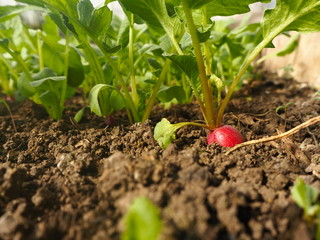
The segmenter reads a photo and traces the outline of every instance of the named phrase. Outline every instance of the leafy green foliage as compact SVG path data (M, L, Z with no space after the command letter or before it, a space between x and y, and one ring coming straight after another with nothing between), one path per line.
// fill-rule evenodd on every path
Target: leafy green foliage
M27 11L39 10L41 8L37 7L28 5L17 5L15 6L0 6L0 22L6 21L15 16L19 15L19 14L24 12Z
M63 109L60 104L61 98L62 88L64 83L62 82L66 81L66 76L57 76L55 72L49 68L45 68L40 72L32 75L33 81L29 82L29 79L24 75L21 76L18 81L18 88L22 95L31 98L36 102L42 104L46 109L50 116L54 119L59 119L62 117L62 113Z
M246 13L250 11L249 5L253 3L260 2L267 3L271 1L272 0L244 0L240 1L236 0L228 0L220 1L216 0L212 0L206 5L207 9L207 17L220 16L231 16L237 14L241 14ZM205 2L204 0L202 1Z
M165 149L175 138L175 132L180 128L187 125L191 125L194 123L184 122L183 122L175 124L171 124L167 119L163 118L156 126L154 130L154 137L160 146L161 147Z
M159 211L155 205L151 201L144 197L137 197L133 202L129 208L127 213L125 217L125 230L121 238L123 240L158 240L160 235L162 226L162 222L159 215Z
M291 194L297 205L304 209L304 211L307 216L311 216L315 215L316 212L320 210L319 205L313 205L315 204L317 200L319 195L319 191L315 188L305 184L300 178L298 178L295 183L292 189L291 190Z
M158 98L162 103L166 103L171 101L174 99L175 99L181 104L185 102L186 97L185 92L182 87L178 86L173 86L171 87L163 87L158 93Z
M307 32L320 30L319 0L278 0L276 8L266 11L262 23L248 24L247 18L237 27L231 29L232 21L210 21L213 16L230 16L248 12L250 4L258 2L270 2L270 0L139 0L118 0L127 15L125 19L114 16L108 7L109 0L101 8L95 8L89 0L17 0L27 5L0 7L0 61L4 64L0 67L1 87L3 92L12 94L15 87L25 96L44 106L52 117L60 118L64 107L63 103L78 87L83 88L85 94L89 94L89 106L92 112L103 117L125 108L131 122L145 121L149 116L154 103L166 104L192 102L195 98L200 106L205 124L201 126L212 130L222 124L223 114L234 91L240 88L243 78L249 75L252 62L265 47L272 47L272 40L278 35L290 30ZM21 22L18 14L29 9L42 10L46 15L44 24L37 30L30 29ZM177 125L160 124L156 129L162 146L166 146L173 140L176 127L188 124ZM291 43L277 55L283 55L293 51L297 45L297 40L294 36ZM162 126L169 131L167 135L158 129ZM52 74L41 76L44 72L48 73L49 68Z
M296 204L304 210L304 215L306 219L309 223L313 223L316 225L315 229L315 239L319 239L320 237L320 222L319 224L320 216L320 202L318 201L319 191L315 188L311 186L304 183L302 179L298 178L299 179L296 179L295 183L291 190L291 195Z
M270 35L273 36L286 31L310 32L320 31L320 15L318 14L320 9L320 0L298 0L294 1L286 0L282 0L277 2L277 7L274 9L266 11L264 17L262 25L263 31L263 36L265 37Z
M120 110L125 107L125 105L124 96L120 93L118 89L110 85L104 84L99 84L95 86L94 86L91 91L89 96L90 110L96 114L96 115L105 117L111 114L116 110Z

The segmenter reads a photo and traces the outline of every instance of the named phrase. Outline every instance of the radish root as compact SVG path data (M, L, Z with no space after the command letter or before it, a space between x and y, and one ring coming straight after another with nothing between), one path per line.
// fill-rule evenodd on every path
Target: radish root
M236 150L240 148L245 146L250 145L267 142L290 136L294 134L300 130L316 123L320 121L320 116L319 116L312 118L299 125L288 131L277 135L264 138L261 139L248 141L237 145L233 147L226 152L226 156L227 155Z

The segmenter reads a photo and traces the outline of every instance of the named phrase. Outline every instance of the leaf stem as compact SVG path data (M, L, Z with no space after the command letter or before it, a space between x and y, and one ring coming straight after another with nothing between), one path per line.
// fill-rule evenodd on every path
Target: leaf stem
M18 64L22 69L22 70L25 74L29 81L32 82L33 80L33 79L29 70L29 69L20 55L15 52L14 52L8 47L4 47L5 49L12 57Z
M39 71L42 71L44 67L43 55L42 51L41 40L41 31L39 30L36 31L37 39L37 47L38 53L39 67Z
M90 66L95 74L93 82L91 84L90 88L99 83L104 83L104 76L102 68L98 58L92 47L88 41L88 39L79 35L79 37L78 38L80 43L83 43L83 49L87 57L88 61L90 64Z
M64 75L66 78L63 82L61 93L60 103L60 107L61 111L63 110L64 106L64 102L66 97L67 83L68 77L69 59L69 32L67 28L65 35L65 44L64 61Z
M106 58L106 59L112 68L115 75L119 82L119 83L122 87L126 100L127 102L128 100L128 105L132 114L132 115L134 122L140 122L140 116L139 116L135 105L129 91L125 82L117 66L110 56L108 52L104 49L101 43L101 42L94 38L91 39L97 44L98 48L99 47Z
M288 26L296 19L306 14L316 7L320 5L320 2L315 3L315 4L305 8L301 11L293 18L289 18L272 31L261 41L251 53L251 54L247 56L240 69L229 89L224 99L223 100L218 112L217 119L217 124L221 125L224 112L227 105L238 83L250 65L262 50L278 35L285 30L287 26Z
M147 103L147 105L142 118L142 122L146 121L149 117L153 106L160 88L165 78L167 73L170 66L171 61L168 59L167 59L164 65L160 74L159 78L154 87L151 95Z
M193 18L192 13L188 5L187 0L182 0L182 3L183 9L185 13L189 31L190 34L192 39L194 51L196 57L198 68L201 85L203 95L204 99L205 111L204 113L207 124L212 129L216 127L215 117L213 105L213 97L209 87L208 80L206 75L206 71L204 62L202 54L200 42L198 38L196 26L195 26Z
M134 22L134 16L131 12L129 15L130 28L129 29L129 58L130 70L131 88L132 99L134 103L134 104L137 108L139 102L139 98L137 93L137 89L135 77L134 64Z
M212 73L211 72L211 59L212 59L210 50L208 41L207 40L204 44L205 63L206 67L206 73L209 77ZM203 17L202 21L203 23L203 27L206 27L208 23L207 22L207 8L208 7L204 6L202 12L203 10Z
M0 56L0 60L2 60L5 65L8 69L11 74L13 79L16 81L17 81L19 77L17 73L15 72L13 68L7 60L7 59L4 58L2 54Z

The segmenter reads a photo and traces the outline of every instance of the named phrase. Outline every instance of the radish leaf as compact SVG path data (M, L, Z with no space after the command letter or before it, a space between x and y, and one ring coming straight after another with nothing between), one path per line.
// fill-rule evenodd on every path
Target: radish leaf
M127 213L125 217L125 226L126 228L121 238L123 240L131 240L135 239L140 240L154 240L158 239L161 231L162 226L162 222L159 215L159 211L157 207L148 199L144 197L137 197L133 202L129 208Z
M262 24L263 31L263 35L266 39L269 36L275 36L283 32L287 31L312 32L316 31L320 31L320 0L298 0L294 1L290 0L277 0L277 7L274 9L266 11L264 17Z

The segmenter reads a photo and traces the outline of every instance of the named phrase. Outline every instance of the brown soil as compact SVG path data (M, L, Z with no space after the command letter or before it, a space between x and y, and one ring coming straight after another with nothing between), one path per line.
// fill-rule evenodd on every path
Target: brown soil
M216 145L206 146L206 131L195 127L186 127L177 131L177 139L166 150L162 150L153 139L154 125L164 116L172 122L201 120L201 114L197 105L174 106L168 110L157 108L151 120L142 124L128 125L123 113L116 114L116 126L107 127L102 119L96 117L87 112L78 129L68 120L81 105L70 101L64 120L56 121L50 120L43 108L28 101L20 103L10 103L18 131L14 132L7 110L0 104L0 240L55 239L75 240L86 239L119 239L123 228L123 216L131 202L136 196L146 196L159 207L164 224L161 239L300 239L312 239L312 232L303 219L303 212L291 199L290 190L296 178L300 176L307 183L320 189L319 171L320 151L320 124L315 124L290 137L275 141L242 148L226 156L226 150ZM320 114L320 101L314 99L315 91L307 86L284 79L273 78L272 80L254 81L234 97L223 122L239 128L246 140L257 139L290 129L311 118ZM275 108L292 101L286 112L276 113Z

